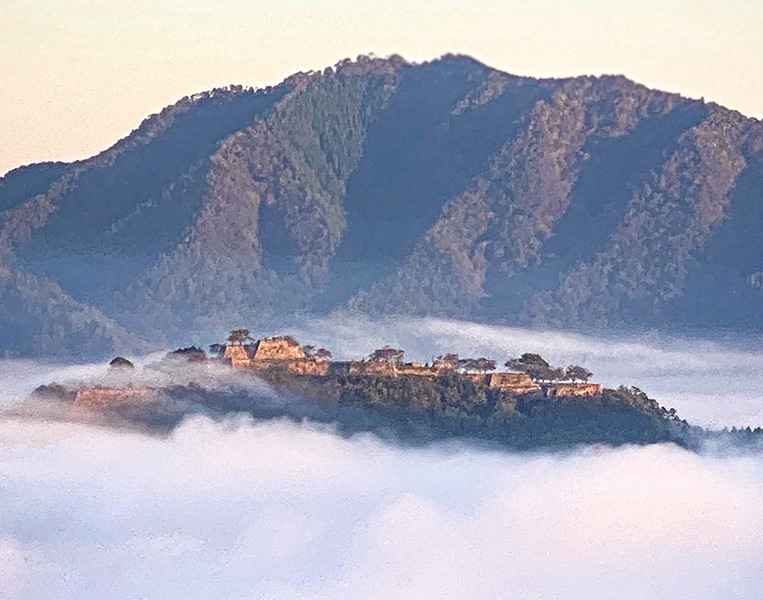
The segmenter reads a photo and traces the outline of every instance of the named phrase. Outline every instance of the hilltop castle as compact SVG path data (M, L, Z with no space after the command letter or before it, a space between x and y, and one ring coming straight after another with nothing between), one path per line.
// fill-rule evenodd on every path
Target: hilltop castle
M352 361L333 361L325 357L315 356L304 349L292 336L276 336L264 338L250 343L230 343L223 346L222 358L234 368L263 372L276 369L298 375L324 376L333 375L363 375L395 378L402 377L426 377L433 378L448 372L456 373L464 378L515 394L524 394L532 392L542 392L547 396L589 396L599 394L604 390L600 384L590 383L550 383L541 385L524 373L507 372L487 373L465 373L458 371L454 365L444 361L434 361L432 365L415 362L405 362L401 360L403 352L389 349L395 358Z

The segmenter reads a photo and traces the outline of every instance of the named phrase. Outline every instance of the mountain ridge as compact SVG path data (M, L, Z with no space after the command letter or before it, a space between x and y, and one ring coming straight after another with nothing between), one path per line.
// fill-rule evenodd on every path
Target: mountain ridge
M53 295L100 313L106 340L96 345L104 354L118 349L127 331L140 340L159 343L197 331L235 327L239 322L264 323L287 314L356 310L371 314L426 314L569 328L653 327L752 328L760 325L763 265L760 183L763 171L763 124L735 111L647 88L620 76L538 79L508 75L465 56L450 56L417 65L400 58L345 60L326 70L296 74L275 87L258 90L236 86L190 96L148 118L133 132L97 156L70 164L41 164L14 170L0 180L0 267L10 275L0 279L5 322L26 323L27 333L2 336L0 351L12 355L77 353L64 334L76 319L63 318L57 343L41 341L39 332L56 325L37 308ZM14 290L19 277L38 282Z

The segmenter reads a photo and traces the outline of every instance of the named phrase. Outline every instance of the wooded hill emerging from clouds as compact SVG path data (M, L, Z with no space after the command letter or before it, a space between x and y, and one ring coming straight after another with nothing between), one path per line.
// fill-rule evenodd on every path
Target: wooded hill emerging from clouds
M414 65L399 58L346 61L326 71L294 75L278 86L258 91L235 87L189 97L147 119L135 132L94 158L69 164L41 164L17 169L0 180L0 354L95 354L139 348L144 341L182 340L191 330L226 330L242 322L262 325L295 313L319 314L346 308L370 314L426 314L571 328L660 327L703 329L760 327L763 308L763 123L721 107L646 88L619 76L542 80L507 75L465 57L448 56L429 63Z

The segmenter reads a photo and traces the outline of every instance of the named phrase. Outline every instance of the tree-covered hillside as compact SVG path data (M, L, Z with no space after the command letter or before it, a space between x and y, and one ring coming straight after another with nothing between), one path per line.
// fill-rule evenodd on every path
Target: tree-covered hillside
M632 327L759 327L763 308L763 124L721 107L651 90L620 77L543 80L510 76L465 57L448 56L432 62L412 65L401 58L348 60L321 72L300 73L269 89L226 88L189 97L147 119L135 132L94 158L71 164L43 164L15 170L0 180L0 352L12 355L106 353L143 341L183 340L191 331L229 328L242 321L260 325L294 312L322 313L349 308L373 314L433 314L575 328Z

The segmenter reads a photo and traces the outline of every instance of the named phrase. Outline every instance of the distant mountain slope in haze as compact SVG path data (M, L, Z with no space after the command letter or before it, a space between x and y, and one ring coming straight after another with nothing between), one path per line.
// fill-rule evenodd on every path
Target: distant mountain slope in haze
M345 308L371 313L433 314L575 328L632 327L753 328L761 325L763 293L763 124L721 107L649 89L617 76L543 80L511 76L459 55L413 65L398 57L345 61L326 71L296 74L277 87L258 91L232 87L186 98L145 121L137 131L96 157L68 165L34 165L0 178L0 264L7 275L0 296L12 321L62 331L55 341L44 336L30 346L21 329L6 328L0 343L6 353L76 354L83 345L66 340L73 314L101 325L88 350L108 352L126 344L125 331L141 340L190 339L195 331L266 323L295 312L322 313ZM31 280L37 292L19 293L10 282ZM38 309L53 297L63 299L57 312Z

